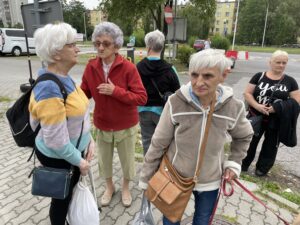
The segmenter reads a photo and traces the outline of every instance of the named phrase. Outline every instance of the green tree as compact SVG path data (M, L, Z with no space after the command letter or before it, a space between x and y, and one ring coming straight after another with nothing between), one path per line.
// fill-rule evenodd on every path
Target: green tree
M240 43L251 43L253 42L260 43L261 37L262 33L263 35L265 8L263 4L262 5L262 0L245 0L241 2L241 6L239 18L238 23L238 30L237 41Z
M269 11L267 21L265 40L265 44L270 45L280 45L284 43L293 43L300 34L300 17L299 13L300 9L300 1L286 0L245 0L241 2L241 8L239 17L237 38L237 42L242 43L250 43L254 42L258 43L262 43L263 34L265 22L267 8L269 5Z
M168 5L172 8L176 1L170 0L157 0L153 1L133 0L121 0L123 1L115 0L102 0L101 6L108 14L108 20L112 20L109 18L117 16L128 23L135 24L146 15L151 15L146 18L148 21L153 20L156 28L160 30L166 35L167 33L167 25L164 19L164 7ZM201 14L206 15L213 15L215 8L215 1L203 0L190 0L190 4L198 10Z
M64 20L65 22L70 24L76 29L78 33L83 33L84 35L85 31L84 26L86 25L87 35L90 38L92 31L93 33L93 29L90 24L90 19L88 15L88 12L84 6L83 3L78 0L72 0L68 2L65 0L63 0L63 12ZM85 24L84 23L84 17L85 15L85 20L86 24Z
M18 24L14 24L13 28L16 28L23 29L23 25L20 23L16 23Z
M189 38L193 36L197 36L198 38L205 39L207 38L209 34L209 30L213 25L214 19L215 5L211 3L209 10L202 10L204 9L199 10L199 7L195 7L193 4L189 4L182 8L178 11L178 15L181 17L187 18L187 37Z

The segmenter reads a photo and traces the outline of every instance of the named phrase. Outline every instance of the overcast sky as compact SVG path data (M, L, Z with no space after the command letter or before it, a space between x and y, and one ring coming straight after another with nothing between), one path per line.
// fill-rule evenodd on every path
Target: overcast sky
M79 0L84 3L84 6L88 9L93 9L97 7L99 5L100 1L101 0ZM28 0L29 3L33 3L35 1L33 0Z

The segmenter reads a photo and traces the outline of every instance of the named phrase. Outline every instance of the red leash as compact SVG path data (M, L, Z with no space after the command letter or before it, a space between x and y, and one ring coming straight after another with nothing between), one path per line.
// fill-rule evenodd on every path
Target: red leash
M211 225L216 211L220 196L223 191L223 195L227 197L231 196L234 192L233 182L229 182L228 180L223 177L222 178L221 185L219 191L215 205L211 216L209 221L209 225ZM286 220L281 217L270 208L256 196L249 190L243 185L242 185L238 179L234 179L234 182L239 186L255 200L265 207L266 209L270 211L280 220L286 225L290 225ZM226 188L226 184L230 184L229 193Z

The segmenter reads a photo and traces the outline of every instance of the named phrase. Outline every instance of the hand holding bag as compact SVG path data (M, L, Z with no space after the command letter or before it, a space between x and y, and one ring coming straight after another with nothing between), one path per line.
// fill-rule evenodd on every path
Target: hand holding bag
M206 125L205 130L203 141L201 144L199 158L194 175L194 177L185 178L180 175L173 166L165 153L163 157L158 170L148 182L148 187L145 193L146 197L161 211L164 216L168 218L171 222L175 222L180 221L182 217L191 195L200 173L200 169L202 165L206 146L207 142L209 129L211 122L215 104L215 95L210 106L210 109Z
M81 177L81 181L78 182L74 188L73 195L69 206L67 218L69 224L72 225L98 225L100 224L100 220L99 213L96 201L95 200L93 195L86 184L85 177Z

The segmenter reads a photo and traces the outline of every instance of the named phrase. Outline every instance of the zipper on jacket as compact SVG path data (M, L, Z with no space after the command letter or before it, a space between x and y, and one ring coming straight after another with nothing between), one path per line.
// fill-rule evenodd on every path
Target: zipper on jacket
M205 129L207 122L209 112L210 108L209 106L209 109L205 110L203 110L203 122L201 128L200 142L199 143L198 150L197 159L196 168L198 167L199 161L200 148L202 144L205 131Z

